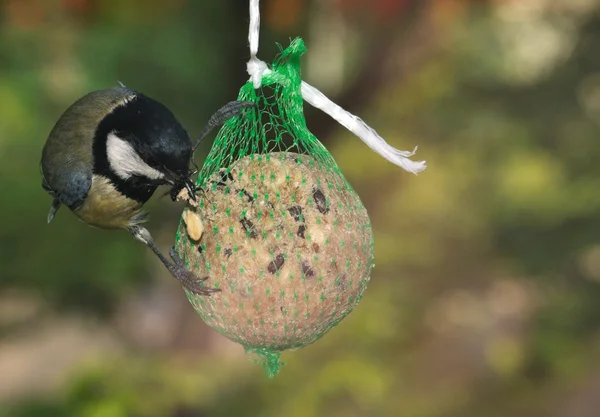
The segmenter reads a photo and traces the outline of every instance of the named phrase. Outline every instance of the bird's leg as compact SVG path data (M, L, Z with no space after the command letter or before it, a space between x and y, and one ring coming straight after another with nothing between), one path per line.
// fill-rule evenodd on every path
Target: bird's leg
M176 253L174 248L171 248L170 255L173 261L172 263L165 257L155 244L149 231L141 226L130 226L128 229L135 239L139 240L150 248L174 277L181 282L182 285L191 292L198 295L208 296L215 292L221 289L209 288L202 286L202 284L208 277L200 278L186 268L184 263Z
M231 118L241 113L244 108L256 106L254 102L238 101L231 101L223 106L213 114L203 129L193 148L194 153L204 138L208 135L212 129L224 123Z

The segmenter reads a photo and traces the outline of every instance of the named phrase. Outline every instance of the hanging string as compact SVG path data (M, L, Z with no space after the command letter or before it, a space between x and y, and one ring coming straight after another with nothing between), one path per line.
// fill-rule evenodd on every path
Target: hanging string
M257 58L259 43L260 19L259 0L250 0L250 14L249 35L250 59L247 64L247 70L256 89L260 87L263 75L270 72L266 63Z
M387 160L399 166L409 172L416 174L426 169L426 161L413 161L408 159L415 154L417 147L411 152L399 150L390 145L373 129L358 117L348 112L333 102L317 89L303 81L301 87L302 96L305 101L326 113L358 137L373 150ZM250 58L247 64L247 71L255 88L259 88L263 76L271 72L265 62L257 58L259 43L260 19L259 0L250 0L250 17L249 34Z

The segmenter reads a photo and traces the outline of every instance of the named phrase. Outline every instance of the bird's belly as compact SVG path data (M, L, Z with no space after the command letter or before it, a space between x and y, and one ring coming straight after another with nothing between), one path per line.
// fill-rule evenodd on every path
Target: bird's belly
M141 222L143 217L141 215L142 203L128 198L119 192L107 178L95 174L92 179L92 184L87 197L83 205L73 212L82 220L89 225L105 229L110 229L125 228Z

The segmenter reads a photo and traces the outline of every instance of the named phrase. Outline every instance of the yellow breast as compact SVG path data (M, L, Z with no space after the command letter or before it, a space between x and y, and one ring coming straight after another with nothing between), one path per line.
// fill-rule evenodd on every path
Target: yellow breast
M93 226L105 229L110 229L125 228L142 222L139 215L142 213L142 204L126 197L117 190L108 179L102 176L94 175L92 179L92 184L87 197L83 205L74 212L81 220Z

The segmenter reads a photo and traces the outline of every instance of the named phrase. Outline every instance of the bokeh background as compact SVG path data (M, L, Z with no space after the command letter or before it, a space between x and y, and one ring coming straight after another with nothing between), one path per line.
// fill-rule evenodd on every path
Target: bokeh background
M248 6L246 0L1 0L0 9L0 417L239 417L394 416L423 417L596 417L600 415L600 48L600 1L591 0L262 0L261 58L268 61L295 36L303 36L309 49L303 60L304 78L344 107L362 117L398 149L420 148L416 158L428 160L428 169L416 177L383 160L328 117L307 106L308 127L326 144L369 210L374 227L376 265L369 288L356 310L315 345L283 355L287 365L275 380L268 380L260 367L246 360L243 350L207 327L187 302L182 290L150 252L124 232L102 231L85 226L63 208L50 226L44 223L51 199L41 190L38 164L43 143L61 112L82 94L120 82L160 100L173 110L192 134L197 134L211 113L235 95L246 78ZM164 251L172 244L182 206L165 199L154 199L149 227ZM211 143L207 141L196 157L201 162Z

